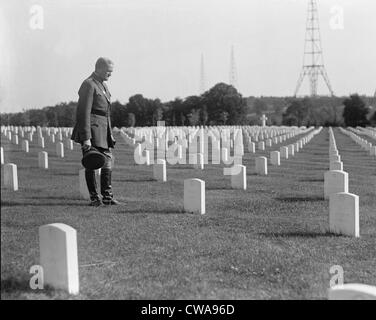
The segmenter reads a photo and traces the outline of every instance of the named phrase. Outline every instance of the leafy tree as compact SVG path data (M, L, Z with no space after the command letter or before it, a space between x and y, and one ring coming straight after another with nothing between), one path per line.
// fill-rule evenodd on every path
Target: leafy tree
M346 126L356 127L357 126L364 126L368 124L368 121L366 117L368 110L365 105L364 101L360 98L358 94L353 94L348 98L343 101L345 107L343 111L343 115L344 121Z
M200 110L198 109L192 109L190 113L187 116L189 123L190 126L194 126L199 125L200 121Z
M28 110L28 113L30 121L30 125L33 126L43 126L47 125L47 119L46 115L44 111L39 109L30 109L32 110Z
M260 99L256 99L254 103L254 107L253 108L257 115L261 115L262 114L266 112L268 108L267 105L264 101Z
M111 104L111 123L113 127L117 127L119 128L123 127L127 125L127 110L124 104L123 106L119 101L116 101Z
M370 120L372 126L373 124L375 127L376 123L376 109L373 114L373 115Z
M211 124L219 123L223 122L223 112L226 112L228 116L226 121L229 124L238 124L244 120L246 115L247 105L246 100L237 91L233 86L223 83L219 83L203 94L203 103L207 108L208 118Z
M51 107L47 107L45 108L45 112L47 120L48 126L53 127L58 127L59 125L58 116L54 106L53 108L51 105Z
M157 121L161 121L163 118L163 109L162 104L158 103L159 102L154 101L153 108L154 106L153 117L152 124L155 125L157 124Z
M305 99L301 100L302 99L293 99L287 109L283 115L283 119L282 123L285 125L290 125L293 121L295 126L302 126L303 120L305 120L308 115L309 105L309 100Z
M55 106L55 111L57 114L58 122L59 126L66 127L70 127L74 126L75 123L77 103L72 101L68 103L59 103L61 104Z
M134 127L136 124L136 118L134 114L135 113L128 113L127 120L127 126L130 127Z
M220 114L220 116L219 121L220 119L220 124L225 125L227 124L229 114L227 113L229 112L223 111Z
M200 123L205 126L207 123L209 117L208 114L206 105L205 105L201 108L200 113Z

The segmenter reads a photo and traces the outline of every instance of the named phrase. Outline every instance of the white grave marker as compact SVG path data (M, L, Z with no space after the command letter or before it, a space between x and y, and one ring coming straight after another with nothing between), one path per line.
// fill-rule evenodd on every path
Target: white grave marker
M348 284L336 285L332 287L328 290L328 299L331 300L376 300L376 286L372 286L363 284L353 283Z
M155 180L165 182L167 181L166 170L166 161L162 159L157 159L157 163L153 164L153 174Z
M288 159L288 147L284 146L283 146L281 147L280 148L280 154L283 159Z
M254 160L256 160L255 165L256 169L256 173L260 175L266 175L268 174L267 169L267 158L265 157L258 157Z
M246 173L246 168L244 165L240 165L236 164L238 165L234 165L231 170L231 187L235 189L239 189L246 190L247 186Z
M23 140L22 143L22 150L26 152L27 154L29 151L29 144L28 140Z
M331 232L355 237L359 237L359 197L354 194L343 192L330 195L329 206L329 228Z
M62 142L57 142L56 145L56 150L57 156L63 158L64 156L64 146Z
M325 199L329 199L330 195L336 193L344 192L348 193L348 173L343 171L335 170L330 170L324 173L324 195Z
M330 170L338 170L343 171L343 163L340 161L331 161L330 164Z
M268 120L268 119L265 115L264 113L260 119L262 122L262 127L265 127L266 125L266 120Z
M184 182L184 210L187 212L197 213L201 214L205 214L205 181L198 179L185 179Z
M4 183L5 187L9 187L11 190L16 191L18 190L18 184L17 167L15 164L11 163L8 163L4 165Z
M48 153L44 151L42 151L38 153L38 161L39 167L44 169L48 169Z
M200 153L196 154L197 158L195 165L194 163L194 167L195 169L199 169L203 170L204 168L204 155Z
M273 151L270 153L271 159L271 164L274 165L279 166L280 164L280 152L278 151Z
M44 279L44 283L58 289L62 289L68 291L69 294L79 294L79 288L78 258L77 249L77 237L76 230L69 226L61 223L54 223L39 227L40 264L43 268Z

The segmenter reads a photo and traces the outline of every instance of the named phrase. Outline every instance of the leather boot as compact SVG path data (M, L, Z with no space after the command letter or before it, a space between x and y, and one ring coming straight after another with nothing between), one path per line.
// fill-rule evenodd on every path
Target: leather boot
M118 205L119 203L117 200L113 199L112 187L111 183L112 173L112 169L106 168L102 168L101 171L101 193L103 198L102 200L103 204L110 205Z
M97 183L95 177L95 171L93 170L85 169L85 177L89 193L90 197L90 201L91 201L90 205L93 206L100 206L102 203L98 194L97 187Z

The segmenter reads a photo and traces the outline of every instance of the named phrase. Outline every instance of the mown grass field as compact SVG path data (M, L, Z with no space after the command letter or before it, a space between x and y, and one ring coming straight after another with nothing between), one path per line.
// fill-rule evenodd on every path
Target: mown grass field
M349 178L349 191L360 196L360 239L333 235L328 232L328 202L323 197L324 172L329 169L328 148L328 132L325 128L291 159L281 160L281 167L269 167L269 175L264 177L255 175L255 155L269 155L270 150L278 150L282 144L267 148L266 152L246 153L243 162L247 167L247 191L231 190L229 177L223 175L223 165L207 165L203 171L193 169L191 165L167 166L167 183L152 181L152 167L133 164L133 150L117 136L113 187L116 198L124 203L120 206L93 208L87 206L87 201L79 199L78 176L81 154L76 145L74 151L66 151L65 159L57 159L53 145L48 141L46 148L49 154L49 170L39 169L37 153L40 149L32 142L28 155L2 137L1 143L5 153L5 162L17 163L20 189L16 193L3 188L3 169L1 175L1 299L326 299L331 275L328 270L334 265L343 266L345 283L355 282L376 285L376 161L349 138L334 129L337 146ZM73 297L60 291L48 290L36 291L29 289L30 267L39 263L38 226L56 222L68 224L77 230L80 280L80 295ZM200 178L206 181L206 214L201 216L183 213L183 181L188 178Z

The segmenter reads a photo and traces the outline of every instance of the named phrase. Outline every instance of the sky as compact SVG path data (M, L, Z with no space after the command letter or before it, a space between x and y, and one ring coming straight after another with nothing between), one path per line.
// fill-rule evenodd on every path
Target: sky
M62 102L77 101L79 85L93 72L96 59L101 56L110 57L114 62L114 71L108 83L113 99L125 104L133 94L142 94L148 98L159 98L164 101L200 94L200 74L201 54L204 58L205 88L209 89L218 82L229 83L231 46L233 45L237 77L237 89L244 96L289 96L293 95L302 65L308 0L37 0L0 0L0 112L16 112L26 109L41 108ZM337 96L355 93L373 95L376 87L376 0L317 0L325 67L334 92ZM328 96L329 92L320 78L318 89L319 94ZM299 94L309 94L308 81L304 80Z

